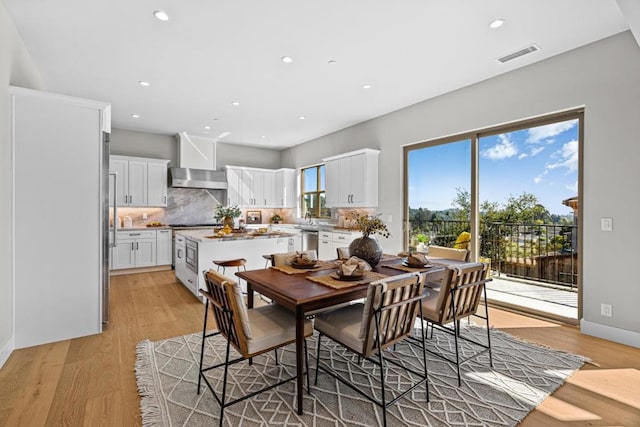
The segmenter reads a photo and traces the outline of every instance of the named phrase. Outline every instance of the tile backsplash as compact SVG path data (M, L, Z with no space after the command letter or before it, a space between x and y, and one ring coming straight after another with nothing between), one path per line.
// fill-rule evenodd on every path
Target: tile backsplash
M135 208L119 207L118 214L120 218L127 216L132 218L133 227L141 227L152 221L158 221L164 224L202 224L218 222L214 217L216 207L221 204L226 204L226 192L222 190L190 189L179 188L168 188L167 208L147 207L139 207ZM247 219L247 211L260 211L262 223L269 223L272 216L276 214L280 215L285 223L295 223L295 209L243 209L241 218ZM147 219L142 218L146 212Z

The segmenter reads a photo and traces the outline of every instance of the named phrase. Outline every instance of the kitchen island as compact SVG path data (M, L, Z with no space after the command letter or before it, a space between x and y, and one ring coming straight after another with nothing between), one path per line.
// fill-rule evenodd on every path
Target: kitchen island
M180 253L181 248L177 248L175 265L176 277L197 297L202 300L199 289L206 289L202 272L211 268L215 268L213 261L229 260L239 258L246 259L246 270L261 269L265 267L265 260L262 256L277 253L289 252L289 239L295 235L284 232L274 232L260 233L256 232L236 233L223 237L217 236L211 228L207 230L186 230L177 232L176 235L184 237L185 243L184 251ZM226 270L225 275L235 279L236 268ZM241 280L242 291L246 293L246 284Z

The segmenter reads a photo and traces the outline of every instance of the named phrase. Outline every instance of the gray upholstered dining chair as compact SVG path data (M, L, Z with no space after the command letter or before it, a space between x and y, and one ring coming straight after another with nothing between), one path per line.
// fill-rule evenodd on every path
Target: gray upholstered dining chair
M255 390L241 397L228 401L226 397L229 366L257 356L295 342L296 338L296 321L293 313L277 304L271 304L251 309L247 309L241 295L239 284L213 270L203 272L207 290L200 290L206 299L197 391L200 395L202 379L211 391L221 408L219 423L222 427L225 408L296 378L295 376L282 379L259 390ZM203 367L205 348L205 339L221 334L226 340L225 361L211 366ZM216 393L205 372L224 366L221 397ZM206 334L209 307L211 306L219 331ZM312 322L306 320L304 326L305 338L311 336L313 332ZM307 385L309 386L309 376L307 346L305 339L305 356ZM230 361L231 345L241 356Z
M486 295L486 282L493 280L487 277L488 263L469 263L460 265L448 267L443 274L438 274L438 278L443 279L432 287L428 272L426 276L425 290L429 292L422 303L422 319L432 326L431 335L434 327L454 336L455 354L449 354L437 351L422 343L428 352L455 364L457 372L458 385L461 386L460 365L486 352L489 354L489 364L493 367L491 348L488 309ZM460 326L460 320L473 316L485 319L487 337L486 342L481 342L462 333ZM461 339L483 349L465 357L461 356L459 346ZM478 313L478 306L482 300L484 305L484 315Z
M371 283L368 288L367 297L364 303L355 304L335 310L317 315L314 326L319 333L317 349L315 383L317 386L318 374L320 369L328 373L383 409L383 423L387 426L387 407L395 403L402 397L425 382L426 400L429 401L429 394L426 359L426 354L423 345L422 354L423 372L418 372L415 368L411 368L394 359L386 359L383 350L390 348L414 332L415 316L421 316L421 303L423 296L423 276L417 273L407 273ZM359 387L335 372L327 365L320 362L321 338L327 336L356 354L379 366L378 372L381 390L379 399L366 393ZM392 363L420 378L406 389L401 391L396 390L397 395L388 401L386 394L385 363ZM424 329L422 335L424 343Z
M470 253L467 249L458 249L435 245L428 245L427 256L430 258L441 258L454 260L459 261L467 261Z

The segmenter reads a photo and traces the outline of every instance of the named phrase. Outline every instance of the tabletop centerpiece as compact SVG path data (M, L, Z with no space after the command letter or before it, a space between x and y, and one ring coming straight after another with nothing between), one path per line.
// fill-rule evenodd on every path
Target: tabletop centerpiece
M222 220L224 226L229 226L232 230L234 227L234 218L240 217L241 213L240 208L236 205L228 206L218 205L216 208L214 218L217 220Z
M372 235L378 234L387 239L390 235L386 225L380 218L380 214L375 216L358 216L356 220L358 227L362 233L362 237L353 240L349 246L349 250L350 254L368 262L371 267L377 265L382 257L382 248L379 243Z

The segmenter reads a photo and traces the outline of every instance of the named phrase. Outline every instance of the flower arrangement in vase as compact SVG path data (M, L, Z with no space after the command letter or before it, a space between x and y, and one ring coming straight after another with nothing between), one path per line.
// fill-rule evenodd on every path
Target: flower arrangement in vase
M234 223L234 218L241 216L241 211L238 205L228 206L218 205L215 211L214 218L217 220L222 220L223 225L227 225L233 229Z
M386 224L381 220L379 215L374 216L358 216L356 220L358 227L362 233L362 237L353 240L349 246L349 250L350 254L366 261L373 267L378 264L382 256L382 248L376 239L372 235L378 234L387 239L390 235Z

